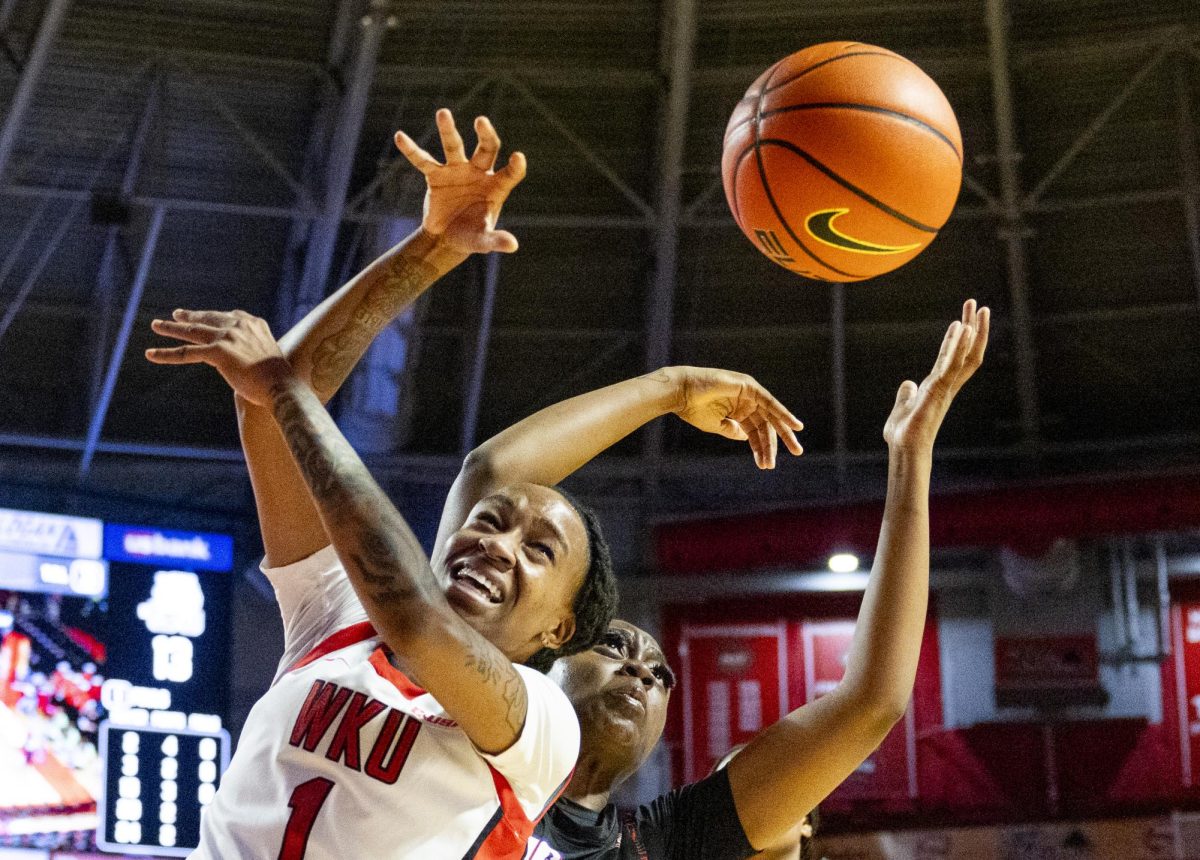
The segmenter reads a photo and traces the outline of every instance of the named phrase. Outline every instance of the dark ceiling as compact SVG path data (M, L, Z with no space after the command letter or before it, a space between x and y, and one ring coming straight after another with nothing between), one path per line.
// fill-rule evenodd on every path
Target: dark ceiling
M241 307L279 323L304 296L303 261L329 266L318 292L361 265L382 232L418 215L420 185L389 144L395 127L428 136L435 107L493 117L507 148L524 150L531 168L504 213L523 248L501 261L478 398L477 441L554 399L639 373L659 354L676 363L722 365L754 374L806 420L806 459L763 477L732 444L668 423L661 441L633 439L582 476L585 495L646 504L643 514L721 510L878 493L883 450L879 433L898 382L927 370L943 327L968 295L992 306L997 328L985 368L963 395L943 433L942 486L977 486L1038 477L1194 470L1200 459L1200 8L1194 0L673 0L431 0L375 4L305 0L1 0L0 104L7 105L0 142L0 297L0 430L9 476L151 494L156 473L189 500L245 506L232 407L225 386L207 369L160 369L143 362L149 319L178 307ZM731 108L762 68L802 46L838 38L880 44L909 56L938 80L960 118L968 176L954 216L924 255L894 274L844 288L804 281L773 266L736 230L719 187L720 139ZM384 426L388 451L374 462L393 488L445 485L461 452L480 331L486 265L479 259L439 284L406 329L408 364L382 372L405 402L389 420L360 389L339 408ZM119 372L104 381L141 256L148 273ZM377 57L357 47L372 26L384 32ZM349 106L356 82L370 84L361 117ZM648 312L656 297L674 312L666 328ZM664 266L664 243L677 239L678 269ZM322 228L335 240L328 255L313 249ZM688 96L671 115L672 89ZM676 174L682 193L664 199Z

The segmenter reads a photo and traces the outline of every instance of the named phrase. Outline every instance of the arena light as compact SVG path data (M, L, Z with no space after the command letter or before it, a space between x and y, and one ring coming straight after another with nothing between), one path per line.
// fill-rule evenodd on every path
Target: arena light
M856 572L859 568L859 561L858 557L851 553L845 552L832 554L828 560L828 566L830 570L835 573L851 573Z

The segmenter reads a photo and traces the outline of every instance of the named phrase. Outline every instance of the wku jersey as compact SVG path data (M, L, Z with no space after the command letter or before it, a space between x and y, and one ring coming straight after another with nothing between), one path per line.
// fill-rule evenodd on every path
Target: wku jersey
M390 664L331 547L293 565L264 571L275 587L285 624L285 654L274 683L249 713L234 758L202 820L201 843L192 857L282 860L306 858L521 858L534 825L566 784L578 753L579 727L567 698L544 674L517 665L528 692L529 709L521 736L511 748L495 756L480 752L434 699Z

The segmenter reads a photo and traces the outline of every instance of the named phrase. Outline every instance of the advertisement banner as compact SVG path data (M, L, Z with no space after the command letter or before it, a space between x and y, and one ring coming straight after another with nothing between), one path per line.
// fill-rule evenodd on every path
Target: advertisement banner
M1180 730L1180 748L1182 763L1182 784L1189 788L1200 785L1200 601L1177 603L1174 613L1175 664L1178 695L1178 707Z
M103 524L97 519L4 509L0 509L0 550L64 558L101 559Z
M140 526L106 524L104 528L104 554L108 560L160 566L167 566L195 571L199 570L228 571L233 567L233 539L227 535L169 530Z
M685 781L692 782L707 775L714 763L736 745L750 740L762 729L780 719L786 712L788 698L786 668L786 626L782 623L773 625L713 625L684 627L680 645L686 745L685 752Z

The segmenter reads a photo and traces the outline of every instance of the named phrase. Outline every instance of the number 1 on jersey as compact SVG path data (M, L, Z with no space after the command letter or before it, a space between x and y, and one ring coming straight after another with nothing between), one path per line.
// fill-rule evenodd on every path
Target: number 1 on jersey
M335 783L327 778L314 778L298 785L293 791L288 804L292 811L286 827L279 855L279 860L303 860L306 850L309 837L317 816Z

